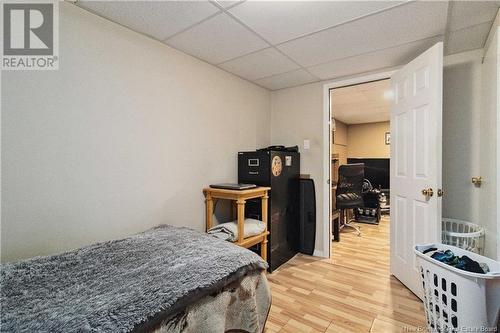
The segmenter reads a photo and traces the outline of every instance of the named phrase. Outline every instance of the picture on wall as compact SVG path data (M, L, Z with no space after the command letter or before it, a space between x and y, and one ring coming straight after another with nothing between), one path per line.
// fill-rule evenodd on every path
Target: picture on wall
M385 143L386 145L390 145L390 132L386 132L385 135Z

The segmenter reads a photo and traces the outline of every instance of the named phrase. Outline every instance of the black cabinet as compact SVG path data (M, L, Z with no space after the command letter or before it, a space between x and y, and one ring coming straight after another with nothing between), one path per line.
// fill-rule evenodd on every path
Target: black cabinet
M274 150L269 149L250 152L238 152L238 182L270 187L268 206L268 227L270 234L268 240L268 261L271 271L290 259L299 251L299 188L300 156L298 152ZM260 218L260 202L247 201L245 214L247 217Z

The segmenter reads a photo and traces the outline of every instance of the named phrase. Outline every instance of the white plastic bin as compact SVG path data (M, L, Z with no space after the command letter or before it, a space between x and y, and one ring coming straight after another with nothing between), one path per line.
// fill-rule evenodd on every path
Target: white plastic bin
M442 218L442 243L454 246L483 255L484 253L484 245L485 231L483 227L479 225L466 221L448 218Z
M414 250L419 262L424 295L424 305L426 314L428 330L432 332L496 332L497 325L499 325L500 301L500 263L491 259L457 247L441 244L427 244L425 245L417 245ZM480 263L485 263L489 266L490 272L486 274L474 273L458 269L432 258L423 252L430 248L436 248L443 251L450 250L457 256L466 256Z

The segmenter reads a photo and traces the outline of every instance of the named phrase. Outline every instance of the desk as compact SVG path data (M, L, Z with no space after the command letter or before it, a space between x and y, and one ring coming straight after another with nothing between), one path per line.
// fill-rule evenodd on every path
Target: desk
M238 238L234 243L238 245L247 248L260 243L261 257L267 262L267 237L269 233L267 225L268 211L268 191L272 188L268 187L260 187L244 190L235 190L212 188L209 187L204 189L206 212L206 228L207 232L213 226L212 221L214 203L213 202L214 199L221 199L230 200L236 203L237 209ZM246 200L254 199L257 198L261 198L262 220L266 227L264 233L246 238L244 238L244 232L245 206Z

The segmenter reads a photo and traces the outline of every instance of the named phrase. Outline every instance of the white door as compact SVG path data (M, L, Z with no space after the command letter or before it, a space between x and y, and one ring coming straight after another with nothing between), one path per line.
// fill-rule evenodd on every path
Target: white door
M441 186L442 142L442 84L443 62L443 43L438 43L391 76L391 81L394 97L391 113L391 166L390 170L391 192L391 273L410 289L414 293L421 298L422 290L417 263L413 250L415 244L439 242L441 230L441 198L437 195Z

